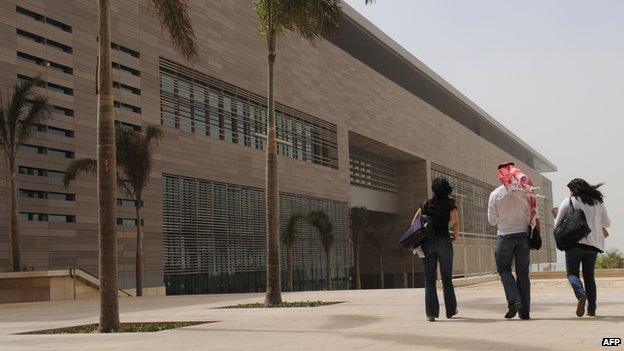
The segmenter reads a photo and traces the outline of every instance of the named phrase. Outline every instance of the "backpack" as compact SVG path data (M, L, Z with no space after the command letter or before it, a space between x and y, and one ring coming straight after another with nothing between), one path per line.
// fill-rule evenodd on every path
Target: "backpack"
M555 228L554 233L557 249L564 251L573 248L577 243L588 235L591 231L584 212L582 209L575 209L573 205L571 197L570 196L569 201L572 212L562 221L560 225Z

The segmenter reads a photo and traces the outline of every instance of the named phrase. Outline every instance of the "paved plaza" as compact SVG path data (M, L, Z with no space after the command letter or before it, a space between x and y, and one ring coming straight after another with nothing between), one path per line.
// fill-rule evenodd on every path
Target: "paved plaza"
M451 320L440 319L434 323L426 322L423 310L424 289L406 289L284 293L286 301L308 300L345 301L340 304L315 308L265 309L216 309L225 305L262 301L263 294L208 295L129 298L121 299L121 322L158 321L216 321L212 323L155 333L132 334L16 335L16 333L98 322L98 300L83 300L0 305L0 351L23 350L168 350L439 350L600 350L602 337L624 337L624 278L600 278L598 284L598 318L576 318L574 298L566 280L533 280L533 321L504 320L505 304L500 282L489 282L457 288L460 316Z

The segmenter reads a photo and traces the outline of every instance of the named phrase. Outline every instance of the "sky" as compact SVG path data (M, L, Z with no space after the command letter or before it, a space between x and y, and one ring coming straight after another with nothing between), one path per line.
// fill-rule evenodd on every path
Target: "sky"
M624 249L624 224L618 223L624 212L624 159L624 120L624 0L535 0L513 1L487 0L377 0L373 5L364 5L364 0L344 0L371 22L557 166L558 172L545 174L553 183L553 196L555 207L569 194L566 185L572 178L581 177L591 183L606 182L602 188L612 225L606 244L607 249Z

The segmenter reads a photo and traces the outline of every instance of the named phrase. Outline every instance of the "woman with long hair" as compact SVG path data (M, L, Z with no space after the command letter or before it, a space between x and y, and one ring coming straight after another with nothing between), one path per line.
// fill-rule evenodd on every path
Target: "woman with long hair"
M587 302L587 314L595 317L597 294L594 273L597 254L604 251L604 240L608 234L607 229L611 223L605 206L603 202L603 195L599 189L603 183L592 185L579 177L569 182L567 186L570 191L570 197L563 200L560 206L555 222L555 227L561 224L570 213L575 209L583 210L590 228L591 232L574 247L565 251L567 276L578 301L576 311L577 317L582 317L585 312L585 306ZM584 288L580 280L579 273L582 264Z
M415 214L413 222L422 214L432 217L434 233L433 237L423 243L421 247L425 256L423 260L425 271L425 303L427 320L432 322L439 317L439 304L436 287L437 269L439 263L443 287L446 315L450 319L458 313L456 298L452 281L453 257L453 250L452 243L459 238L459 226L457 206L451 196L453 189L445 178L437 178L433 180L431 188L434 196L425 202L421 208ZM449 232L449 222L452 222L453 236Z

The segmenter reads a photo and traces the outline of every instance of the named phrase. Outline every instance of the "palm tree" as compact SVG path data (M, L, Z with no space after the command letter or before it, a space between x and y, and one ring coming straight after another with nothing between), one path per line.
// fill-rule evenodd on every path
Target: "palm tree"
M149 181L152 167L152 156L153 146L157 145L162 138L163 132L160 126L154 125L147 125L145 134L119 127L116 130L116 157L117 167L122 169L126 179L118 179L117 184L134 202L136 215L136 253L135 258L136 296L143 296L144 271L144 252L141 209L143 205L142 194ZM75 179L78 173L94 173L97 163L95 159L81 159L73 162L69 165L63 181L66 187Z
M350 210L350 228L351 240L355 272L355 289L361 289L360 266L360 239L363 234L363 231L368 227L369 221L369 214L366 207L352 207Z
M373 247L378 255L379 264L380 280L380 288L384 290L384 271L383 256L388 239L394 231L394 227L388 226L389 227L377 228L370 228L364 231L364 235Z
M315 227L318 230L321 242L323 246L325 255L326 287L327 290L331 290L332 288L330 269L330 253L334 238L333 233L333 225L330 219L324 211L320 210L312 212L308 215L308 219L311 225Z
M342 16L340 5L340 0L257 0L255 6L260 25L259 30L266 40L268 52L268 113L266 167L266 195L267 217L267 285L264 306L271 306L281 304L280 268L279 257L278 226L278 216L279 212L278 203L277 154L276 125L274 99L274 70L276 54L276 45L278 36L287 31L293 31L306 40L312 41L337 29L340 23Z
M97 127L97 181L99 236L100 321L99 326L99 332L116 332L119 328L117 275L116 196L116 185L117 179L115 142L114 111L112 84L112 80L110 24L110 0L98 0L98 28L99 44L96 91L98 98ZM183 57L189 60L195 60L198 52L188 10L187 0L149 0L161 23L163 30L169 33L174 47Z
M9 193L7 197L8 227L9 271L19 271L21 267L19 216L17 175L18 167L15 160L20 145L26 142L31 136L37 125L49 118L51 109L47 97L37 92L36 87L42 85L43 81L38 76L30 81L24 81L14 85L12 94L7 96L8 105L4 104L4 99L0 98L0 144L4 153L6 172L6 180Z
M297 238L298 234L297 225L299 221L307 220L307 214L301 213L292 214L287 223L286 229L283 233L281 239L281 244L286 245L287 249L287 286L289 291L293 291L293 245Z

